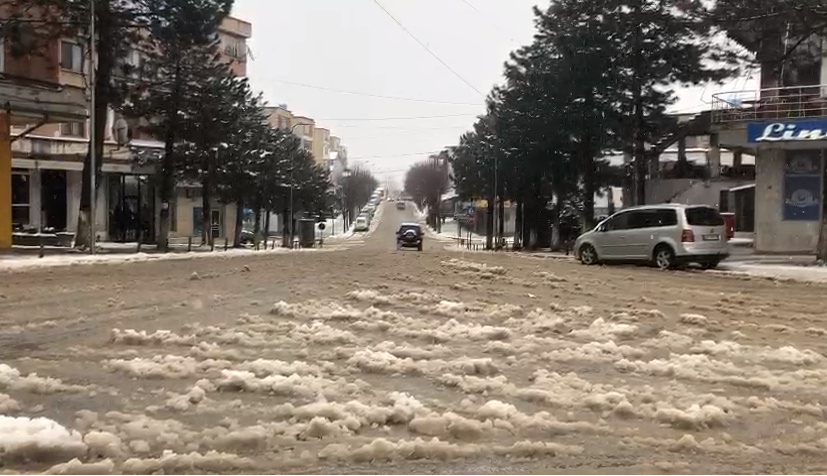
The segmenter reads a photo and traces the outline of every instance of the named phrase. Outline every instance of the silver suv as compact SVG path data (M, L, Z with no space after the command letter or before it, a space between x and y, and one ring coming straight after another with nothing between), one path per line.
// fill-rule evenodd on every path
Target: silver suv
M724 219L716 209L708 206L699 205L663 204L629 208L615 214L599 223L596 228L577 237L574 248L579 260L586 265L615 261L647 261L662 269L668 269L695 262L706 269L713 268L730 255Z

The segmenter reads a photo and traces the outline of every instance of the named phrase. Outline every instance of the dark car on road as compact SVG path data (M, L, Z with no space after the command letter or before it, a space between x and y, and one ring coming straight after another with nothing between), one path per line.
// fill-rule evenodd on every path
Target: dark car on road
M403 201L398 201L400 202L396 202L396 209L399 210L405 210L406 208L406 203Z
M396 235L397 239L397 249L406 248L417 248L418 251L422 251L423 247L423 231L420 225L416 223L402 223Z

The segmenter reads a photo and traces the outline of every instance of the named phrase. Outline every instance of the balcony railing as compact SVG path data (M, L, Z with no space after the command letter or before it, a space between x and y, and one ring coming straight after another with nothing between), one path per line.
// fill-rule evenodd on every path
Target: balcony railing
M717 124L747 121L754 121L827 117L827 85L813 85L755 90L717 93L712 96L712 123Z
M0 107L4 106L10 110L13 124L29 124L45 118L49 122L72 122L85 120L88 116L87 103L83 89L66 87L56 84L8 75L0 75Z

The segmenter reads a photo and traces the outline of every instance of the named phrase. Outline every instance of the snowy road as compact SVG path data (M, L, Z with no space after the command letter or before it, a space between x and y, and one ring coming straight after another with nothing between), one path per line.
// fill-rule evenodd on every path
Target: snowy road
M395 252L393 233L398 222L413 220L410 214L387 207L377 230L330 251L64 267L0 273L0 472L152 472L515 473L734 473L827 473L827 357L827 319L823 303L827 285L631 267L587 268L567 261L444 251L444 243L428 241L425 252Z

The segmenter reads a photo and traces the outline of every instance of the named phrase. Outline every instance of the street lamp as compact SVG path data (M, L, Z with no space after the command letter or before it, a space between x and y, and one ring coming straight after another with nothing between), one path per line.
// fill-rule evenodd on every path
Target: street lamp
M346 232L349 226L349 218L350 212L347 206L347 201L345 185L347 179L350 177L351 173L350 169L345 168L342 173L342 184L340 185L342 198L342 204L343 226L343 233L347 233Z
M290 220L289 229L289 248L293 246L294 233L293 226L294 219L293 200L294 178L294 164L295 156L291 154L290 186L289 197L289 222ZM291 127L290 133L293 134L296 128L300 126L304 126L309 124L297 123Z

